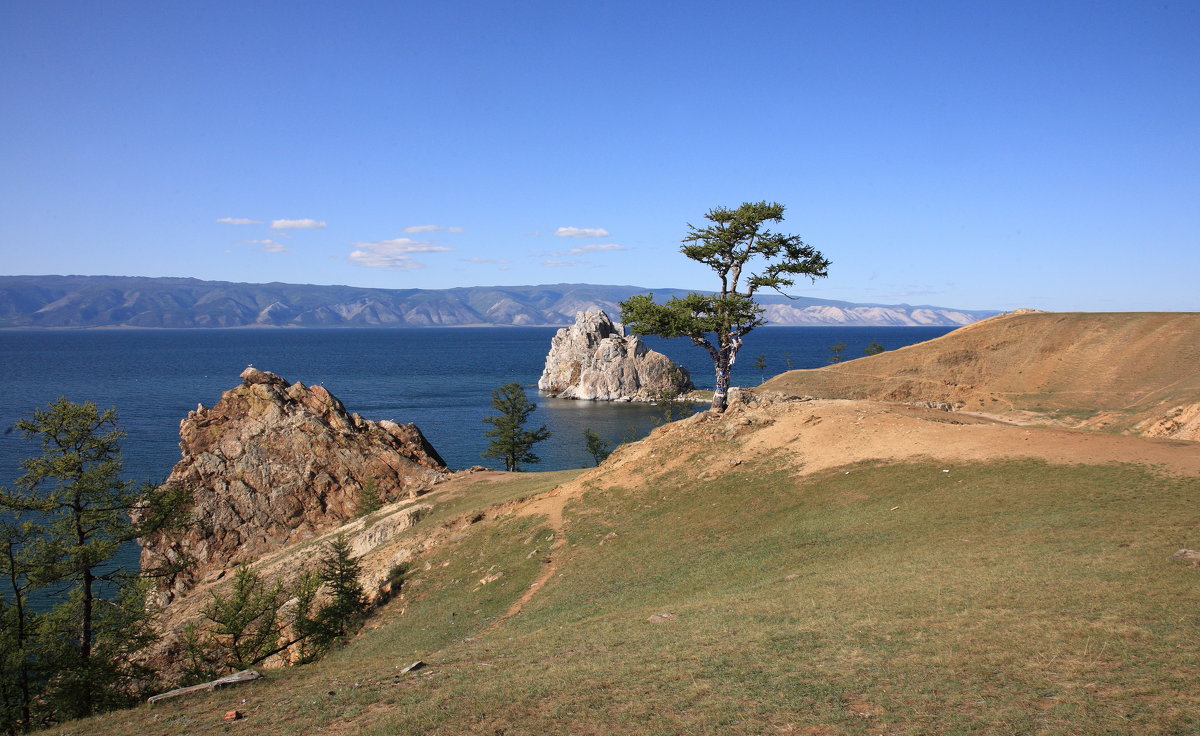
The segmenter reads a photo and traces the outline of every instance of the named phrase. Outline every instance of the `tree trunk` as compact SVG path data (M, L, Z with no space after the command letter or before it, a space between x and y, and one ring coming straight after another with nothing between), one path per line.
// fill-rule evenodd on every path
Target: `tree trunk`
M21 702L21 732L26 733L32 732L32 718L31 711L32 695L27 648L26 616L24 594L25 590L22 586L14 544L10 542L6 548L8 569L10 573L10 583L17 620L17 647L20 658L19 667L19 686Z
M83 564L81 570L81 613L79 647L79 654L83 669L87 673L91 662L93 643L94 592L95 578L91 564ZM86 546L89 536L83 525L83 503L77 494L73 508L78 554L85 554ZM86 715L91 715L94 711L93 691L89 688L84 688L80 695L82 700L82 712ZM79 475L83 474L80 468Z
M731 368L727 357L722 355L719 360L714 361L715 369L715 389L711 409L715 413L723 413L727 407L727 395Z

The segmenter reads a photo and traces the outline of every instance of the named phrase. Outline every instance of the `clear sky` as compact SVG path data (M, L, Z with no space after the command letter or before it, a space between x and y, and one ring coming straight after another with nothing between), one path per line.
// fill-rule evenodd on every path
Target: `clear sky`
M851 301L1000 309L1030 307L1054 310L1200 310L1200 1L808 2L509 1L365 2L73 2L6 0L0 8L0 274L111 274L411 288L580 282L705 289L717 286L710 272L677 253L681 236L710 208L766 199L788 206L782 231L799 235L833 261L828 280L798 283L795 293Z

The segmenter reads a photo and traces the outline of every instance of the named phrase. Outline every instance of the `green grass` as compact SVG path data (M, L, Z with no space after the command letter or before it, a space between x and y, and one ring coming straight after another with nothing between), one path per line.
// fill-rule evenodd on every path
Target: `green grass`
M422 524L436 524L485 507L531 497L551 490L555 487L580 475L585 469L570 469L551 472L524 472L507 474L497 481L481 481L471 486L466 492L448 497L441 496L438 489L417 501L433 503L434 507L430 515L422 520Z
M1175 549L1200 545L1196 479L1169 478L1134 466L1058 466L1022 461L982 465L860 465L798 479L785 468L755 467L710 481L696 481L696 467L677 472L648 471L635 487L595 487L567 508L568 546L556 552L557 574L520 613L483 638L477 635L533 582L544 563L549 531L538 518L503 517L473 524L418 566L404 593L351 645L314 665L270 673L265 682L66 726L60 732L164 734L270 729L272 733L606 734L971 734L1179 734L1200 732L1200 706L1194 685L1200 672L1200 571L1167 561ZM521 496L498 483L474 501ZM245 723L225 724L220 715L236 707L248 714ZM399 670L419 658L431 667L400 677ZM676 617L656 624L646 619L664 611ZM498 571L504 576L483 586L479 580ZM537 483L533 474L513 482Z

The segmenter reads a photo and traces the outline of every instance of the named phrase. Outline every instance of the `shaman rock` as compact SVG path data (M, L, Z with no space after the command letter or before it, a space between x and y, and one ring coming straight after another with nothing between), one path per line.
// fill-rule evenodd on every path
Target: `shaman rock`
M693 386L685 369L676 365L664 355L652 350L637 336L625 336L603 311L577 313L575 325L560 329L552 340L543 373L538 383L538 389L561 398L610 401L651 401L664 391L690 391Z
M224 393L215 407L192 410L180 423L181 457L164 484L189 491L192 504L183 527L158 531L141 540L143 570L188 561L187 568L161 579L158 598L163 605L207 578L219 576L234 565L340 525L355 515L364 488L371 484L380 502L387 503L416 496L449 476L444 462L415 425L369 420L347 413L341 402L323 387L291 383L274 374L248 367L242 374L242 384Z

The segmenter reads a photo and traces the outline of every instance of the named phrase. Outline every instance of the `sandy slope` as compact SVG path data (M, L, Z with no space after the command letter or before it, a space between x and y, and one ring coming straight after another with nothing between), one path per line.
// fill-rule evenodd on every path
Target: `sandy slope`
M953 465L1010 458L1031 458L1053 463L1105 464L1126 463L1149 465L1169 474L1200 477L1200 443L1006 423L990 418L891 403L847 400L797 400L766 392L743 392L749 402L734 402L724 416L705 413L659 428L646 441L622 447L601 467L530 501L523 512L545 514L561 526L562 506L591 484L637 486L644 477L690 463L698 474L710 477L742 465L765 461L786 464L800 476L866 461L895 462L932 458L952 470ZM699 463L685 450L709 446L711 452Z
M820 369L788 372L766 382L764 389L815 397L910 402L927 401L952 403L957 409L1023 421L1200 441L1200 313L1050 313L1025 311L992 318L956 330L942 338Z

